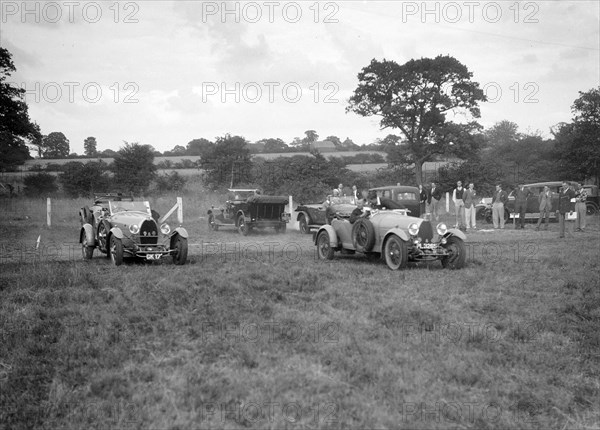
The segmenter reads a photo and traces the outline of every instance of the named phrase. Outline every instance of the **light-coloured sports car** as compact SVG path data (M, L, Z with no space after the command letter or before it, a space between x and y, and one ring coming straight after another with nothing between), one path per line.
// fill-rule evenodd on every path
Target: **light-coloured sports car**
M324 225L316 232L314 241L316 246L319 259L328 260L332 259L336 251L348 253L359 252L364 253L368 258L377 259L383 258L390 269L395 270L405 267L408 262L429 261L441 261L444 268L459 269L464 266L466 257L465 243L466 237L462 231L453 228L449 229L444 223L440 223L434 228L430 220L408 216L406 210L380 210L371 212L368 217L360 218L352 225L347 219L334 219L330 225Z

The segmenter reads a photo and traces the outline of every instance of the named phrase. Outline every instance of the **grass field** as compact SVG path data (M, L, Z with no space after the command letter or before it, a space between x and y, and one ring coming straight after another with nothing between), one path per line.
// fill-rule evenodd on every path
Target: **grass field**
M355 255L339 255L331 262L317 261L310 236L291 230L279 235L266 231L243 237L233 230L208 231L203 214L220 196L206 195L196 201L184 200L184 224L190 233L190 253L187 265L127 263L117 268L96 252L91 262L79 259L77 209L87 201L58 201L52 228L45 226L45 201L22 201L1 205L0 216L0 428L278 429L471 428L552 428L597 429L600 425L600 227L598 217L588 217L589 229L559 241L556 223L547 231L522 230L478 231L468 236L466 268L458 271L444 271L439 263L414 265L399 273ZM174 197L153 202L162 214L174 203Z

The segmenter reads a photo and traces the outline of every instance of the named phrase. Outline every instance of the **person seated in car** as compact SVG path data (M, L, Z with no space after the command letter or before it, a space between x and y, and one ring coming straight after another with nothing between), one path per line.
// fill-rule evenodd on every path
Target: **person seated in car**
M357 202L357 206L352 212L350 216L349 221L353 225L359 218L364 217L368 217L369 213L369 212L364 209L364 200L362 199L358 199Z
M370 192L369 195L369 200L371 208L374 209L406 209L406 208L402 203L386 198L378 196L376 192Z

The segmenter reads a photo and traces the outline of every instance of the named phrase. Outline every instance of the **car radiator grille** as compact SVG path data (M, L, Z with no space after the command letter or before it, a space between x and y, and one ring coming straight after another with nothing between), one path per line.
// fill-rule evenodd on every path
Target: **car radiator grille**
M433 237L433 228L430 221L423 221L420 226L418 235L421 239L423 241L430 241Z
M142 223L139 234L140 238L140 245L156 245L158 242L158 228L155 222L151 220L147 220Z

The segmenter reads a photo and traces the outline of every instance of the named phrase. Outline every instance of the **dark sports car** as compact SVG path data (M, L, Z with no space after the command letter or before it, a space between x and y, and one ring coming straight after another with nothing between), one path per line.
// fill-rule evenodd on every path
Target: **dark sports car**
M92 206L82 208L79 213L81 225L79 240L82 246L82 252L84 259L91 259L96 248L108 256L115 265L122 265L124 257L134 257L151 261L159 260L170 255L174 264L179 265L185 264L188 252L187 231L182 227L172 228L166 223L158 224L158 214L150 208L149 202L136 200L116 194L105 194L95 198Z

